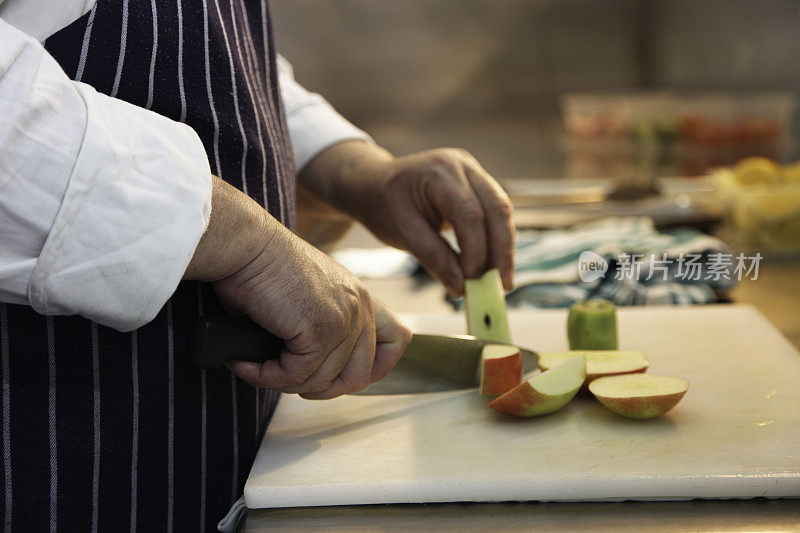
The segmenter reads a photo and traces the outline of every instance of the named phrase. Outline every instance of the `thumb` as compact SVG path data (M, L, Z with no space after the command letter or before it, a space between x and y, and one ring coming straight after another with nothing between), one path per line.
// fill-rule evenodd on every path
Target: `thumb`
M373 298L373 303L375 315L376 335L376 347L374 363L372 369L371 378L373 382L384 378L391 370L400 358L411 339L411 329L400 320L398 316L384 304L378 300Z

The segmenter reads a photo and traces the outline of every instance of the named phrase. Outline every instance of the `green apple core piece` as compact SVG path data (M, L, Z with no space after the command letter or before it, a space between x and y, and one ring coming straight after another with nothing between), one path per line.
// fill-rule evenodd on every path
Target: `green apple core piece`
M491 269L478 279L465 281L465 306L468 334L479 338L498 343L511 344L511 337L508 319L504 291L498 269Z
M613 303L603 300L589 300L576 303L570 307L567 320L567 333L570 350L618 350L618 336L617 329L616 308Z
M645 419L659 416L667 412L679 403L689 388L689 381L679 377L644 374L625 374L598 378L589 384L589 390L601 403L611 410L623 416L639 419Z
M603 376L646 371L650 363L642 352L632 351L600 350L573 350L564 352L549 352L539 354L539 367L543 370L547 370L556 366L569 359L582 355L586 356L586 378L587 382Z
M579 356L568 360L556 367L530 378L491 402L489 406L498 411L515 416L528 417L549 414L559 410L571 400L581 388L585 378L586 364L585 357Z

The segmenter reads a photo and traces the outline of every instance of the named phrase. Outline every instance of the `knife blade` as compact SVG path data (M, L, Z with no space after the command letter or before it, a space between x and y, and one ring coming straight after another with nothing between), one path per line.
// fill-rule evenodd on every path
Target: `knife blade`
M483 347L492 342L465 335L446 335L414 334L402 356L390 373L382 380L375 382L357 394L367 395L400 394L468 389L477 386L477 372ZM279 358L284 345L283 340L244 317L213 318L205 317L197 320L190 336L189 357L191 363L202 368L216 368L226 361L234 359L256 362ZM521 348L525 373L538 369L538 358L535 352Z

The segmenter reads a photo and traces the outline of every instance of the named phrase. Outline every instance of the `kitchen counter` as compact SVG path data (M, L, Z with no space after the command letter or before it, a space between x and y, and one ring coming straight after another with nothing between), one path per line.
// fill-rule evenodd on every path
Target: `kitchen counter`
M584 532L613 530L621 533L647 531L673 532L696 531L800 531L800 503L796 500L759 500L735 501L698 500L686 502L558 503L463 503L416 505L381 505L250 510L242 532L257 533L269 531L314 531L341 532L364 531L437 531L442 532L521 531Z
M450 531L496 531L500 530L595 531L613 529L621 531L639 531L653 528L663 531L710 530L720 531L761 530L800 531L800 500L748 500L667 502L529 503L458 503L415 505L374 505L251 510L242 530L251 533L265 531L310 531L323 529L327 531L377 530L388 531L415 529ZM735 301L754 304L799 348L800 341L800 263L763 260L758 280L741 282L730 294ZM365 280L373 294L400 312L438 312L450 309L443 299L443 291L438 285L407 278Z

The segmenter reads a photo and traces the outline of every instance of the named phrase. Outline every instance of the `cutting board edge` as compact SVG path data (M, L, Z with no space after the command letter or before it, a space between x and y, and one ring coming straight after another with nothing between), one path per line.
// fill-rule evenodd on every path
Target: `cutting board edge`
M674 490L656 478L612 479L589 479L581 481L581 492L588 495L579 497L564 487L563 480L553 480L549 483L533 482L489 482L467 483L452 481L391 486L376 484L352 485L337 485L322 489L315 487L317 493L314 498L308 498L308 487L300 486L292 489L285 487L244 487L245 505L249 508L276 508L382 504L406 504L472 502L591 502L650 501L688 501L696 499L719 500L744 500L756 498L779 499L800 499L800 473L788 473L765 478L753 476L734 476L718 478L692 477L694 484L689 492L682 483L687 479L674 480ZM347 488L349 498L342 498L342 491Z

